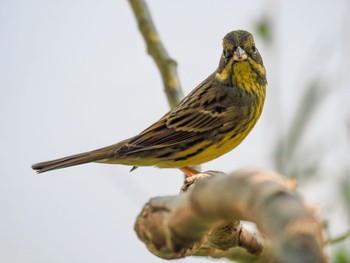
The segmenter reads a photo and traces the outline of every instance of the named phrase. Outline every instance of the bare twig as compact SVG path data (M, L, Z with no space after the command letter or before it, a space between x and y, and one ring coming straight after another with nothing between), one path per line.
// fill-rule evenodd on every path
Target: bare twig
M341 235L335 238L328 240L327 243L331 244L335 244L343 241L349 238L350 236L350 230L348 230L348 231Z
M177 64L175 60L170 57L163 44L153 22L150 12L146 3L144 0L128 0L132 8L137 21L141 33L145 41L149 55L153 58L161 74L162 79L166 95L167 95L168 102L171 108L177 105L183 97L183 93L177 71ZM200 171L200 166L196 166L195 169Z
M183 95L177 71L177 64L174 59L171 58L162 43L159 35L152 20L150 12L145 1L143 0L129 0L133 10L138 23L139 28L141 32L146 43L148 52L155 62L161 74L163 82L169 103L172 108L182 99Z
M185 187L188 191L177 196L153 198L145 207L139 216L135 225L135 229L141 240L143 240L152 253L163 258L178 258L190 255L202 255L216 257L236 258L240 254L240 259L245 258L250 254L261 255L255 257L255 262L327 262L323 251L324 241L321 232L321 224L289 187L280 175L271 173L252 171L239 171L228 176L217 172L212 172L209 178L200 179L195 186ZM260 230L268 239L259 240L245 229L238 220L246 220L255 222ZM248 252L243 253L238 247L244 248ZM262 254L262 245L262 241L265 247ZM268 240L272 241L270 246ZM266 259L258 261L263 257Z

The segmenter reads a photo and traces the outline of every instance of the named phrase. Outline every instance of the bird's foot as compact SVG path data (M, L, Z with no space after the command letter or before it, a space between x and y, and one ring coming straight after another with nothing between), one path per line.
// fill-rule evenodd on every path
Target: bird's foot
M179 168L187 177L191 177L192 176L200 173L201 172L191 167L187 166L184 167L180 168Z

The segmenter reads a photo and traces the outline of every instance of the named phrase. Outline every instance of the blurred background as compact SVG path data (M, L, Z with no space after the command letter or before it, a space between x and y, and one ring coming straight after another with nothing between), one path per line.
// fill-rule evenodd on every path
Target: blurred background
M137 28L133 13L127 1L87 1L1 0L0 5L0 209L0 262L22 263L119 262L164 262L151 254L138 239L133 229L134 220L144 204L153 196L178 194L184 176L176 169L139 168L130 174L127 166L92 164L37 175L29 168L33 163L106 146L136 134L154 122L169 109L159 73L153 61L147 54L144 42ZM161 37L170 54L177 62L181 81L185 95L216 69L221 53L221 41L225 34L236 29L244 29L253 33L267 69L269 83L264 111L256 127L242 144L232 152L202 166L203 170L218 170L229 172L239 168L250 167L274 170L297 179L299 183L299 193L323 216L330 239L337 238L350 230L350 106L350 70L350 2L345 0L253 0L249 1L179 0L148 0L148 4ZM350 262L350 239L330 246L329 252L333 262ZM190 257L175 262L203 262L202 258Z

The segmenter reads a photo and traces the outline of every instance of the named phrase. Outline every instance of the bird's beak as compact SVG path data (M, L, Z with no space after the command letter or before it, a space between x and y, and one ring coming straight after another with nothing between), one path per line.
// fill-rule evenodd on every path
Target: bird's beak
M242 61L247 59L248 58L246 52L239 46L235 49L234 53L233 58L235 61Z

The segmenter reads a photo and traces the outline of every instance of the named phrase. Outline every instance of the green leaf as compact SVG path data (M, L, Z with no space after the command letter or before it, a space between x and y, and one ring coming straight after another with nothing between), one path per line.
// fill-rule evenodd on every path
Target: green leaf
M256 23L256 28L257 36L258 34L261 38L263 40L268 43L270 43L272 40L271 26L271 22L269 18L266 16L262 18Z
M334 257L332 261L332 262L337 263L350 263L350 256L349 252L345 251L345 249L338 249L335 253Z

